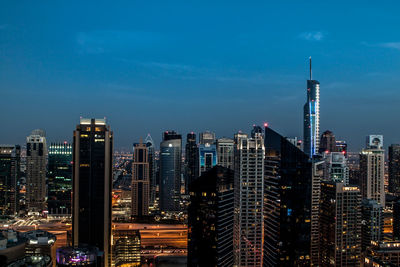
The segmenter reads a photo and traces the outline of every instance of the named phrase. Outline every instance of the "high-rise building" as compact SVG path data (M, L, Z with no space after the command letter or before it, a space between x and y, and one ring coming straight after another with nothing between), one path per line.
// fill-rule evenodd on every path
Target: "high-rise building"
M254 138L257 136L263 136L263 131L262 127L254 124L252 129L251 132L251 137Z
M321 136L319 147L319 152L320 154L325 153L335 152L339 151L337 149L335 136L332 131L326 130L328 131L323 132Z
M372 199L376 201L384 207L385 207L384 177L384 160L383 139L383 135L371 135L367 137L367 148L362 150L360 157L360 168L361 191L363 199Z
M205 144L199 144L199 149L198 147L199 154L198 159L199 157L199 166L198 168L199 172L199 176L201 175L208 170L217 165L217 152L216 145L207 143Z
M274 131L270 127L265 127L265 148L266 152L265 167L265 204L264 221L265 219L264 266L311 266L311 255L314 254L311 250L312 230L318 233L318 229L312 228L312 221L318 218L314 213L315 209L314 205L318 205L318 200L319 188L318 183L319 177L313 173L314 168L313 163L307 154L299 149L285 138ZM315 194L315 200L312 199Z
M400 240L400 199L393 204L393 238L396 240Z
M104 253L104 261L106 266L109 266L110 247L111 237L111 208L112 174L113 142L113 133L107 124L105 119L89 119L81 118L80 123L76 128L73 138L73 197L72 230L72 243L75 247L81 244L85 244L96 247Z
M379 242L383 240L383 210L382 205L378 204L375 200L367 199L363 199L361 208L362 214L362 235L361 233L362 239L362 251L364 251L371 245L371 241Z
M0 215L14 215L18 212L19 208L18 201L18 192L17 183L19 179L20 175L20 157L21 149L19 145L0 145Z
M121 231L114 232L113 237L113 266L128 266L132 267L137 266L141 266L141 257L140 253L141 243L141 238L139 230L127 230Z
M26 197L27 205L30 211L41 211L45 210L46 206L46 173L47 153L47 149L45 133L43 130L35 130L26 138L27 144L27 153L26 186Z
M198 176L199 170L198 172L199 164L199 156L197 143L196 138L196 134L193 132L187 134L185 154L185 168L186 166L185 175L186 176L185 183L185 191L188 192L188 187Z
M346 184L344 185L349 185L349 168L347 163L347 159L343 153L341 152L332 152L328 153L324 153L325 162L326 166L325 171L325 179L336 182L340 182Z
M188 266L224 266L228 267L233 266L233 243L234 197L234 175L232 170L219 166L215 166L198 178L189 186L190 196L190 204L188 210Z
M320 83L316 80L312 80L311 61L311 56L310 59L310 78L307 82L307 100L304 106L304 137L303 135L304 143L304 152L311 157L317 154L319 150L319 142L320 110Z
M360 208L361 200L361 195L358 187L350 186L346 186L342 183L328 182L321 182L320 224L320 266L360 266L361 262L361 212Z
M148 149L146 145L141 142L138 144L134 144L133 160L132 165L132 189L131 215L140 217L141 216L145 216L149 214L150 185L149 174L149 164Z
M215 133L208 131L200 133L199 138L199 144L214 144L216 139L215 134Z
M389 148L388 154L389 162L389 192L398 195L400 195L400 144L392 144Z
M264 166L265 150L262 136L257 136L254 138L238 137L235 149L235 212L234 235L234 242L235 264L239 266L262 266L263 259L264 225L263 215L264 203Z
M153 208L155 203L156 197L156 191L157 183L156 179L157 175L156 167L155 148L154 142L149 133L145 139L145 143L147 147L148 153L149 171L150 191L150 201L149 205Z
M219 166L221 166L234 170L234 140L226 138L220 138L222 139L217 139L216 143L217 153L218 160L217 161Z
M397 239L396 241L389 241L373 242L371 247L368 252L368 256L364 260L364 267L391 267L400 266L400 243Z
M51 143L49 147L48 162L48 210L49 214L60 215L71 215L72 181L72 145L66 142L62 143Z
M336 140L336 148L337 152L341 152L342 153L347 157L347 142L342 140Z
M182 139L180 134L178 134L174 131L167 131L163 133L163 140L160 145L160 207L161 211L179 211L180 209L181 169L182 162L181 161L181 153Z

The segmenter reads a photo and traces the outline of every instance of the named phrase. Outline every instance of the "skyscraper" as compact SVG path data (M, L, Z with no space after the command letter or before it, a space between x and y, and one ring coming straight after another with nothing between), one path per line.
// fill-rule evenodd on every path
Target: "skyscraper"
M89 119L81 118L79 124L74 132L73 141L73 202L72 225L72 243L74 247L80 244L86 244L99 248L99 250L104 252L104 261L107 267L109 260L111 236L111 206L112 172L113 134L105 119Z
M199 163L198 161L199 166L198 168L199 172L198 174L199 176L216 165L217 165L217 154L216 145L214 144L207 143L205 144L199 144L199 146L198 150L199 154L198 159L199 157Z
M199 162L198 157L199 157L197 144L196 139L196 134L193 132L187 134L186 146L185 153L185 168L186 166L185 174L186 178L185 182L186 184L185 188L187 193L188 191L188 187L192 181L194 181L198 176L199 171L198 170L199 166Z
M263 217L264 201L264 165L265 151L263 139L260 135L254 138L238 137L235 149L235 212L234 235L234 242L235 264L239 266L262 266L263 259L264 225Z
M45 197L46 199L46 171L47 149L45 133L43 130L35 130L26 138L27 144L27 162L26 177L27 181L26 190L26 197L27 205L30 211L41 211L45 210L46 206Z
M378 242L383 240L383 210L382 205L378 204L375 200L367 199L363 199L361 208L362 214L362 234L361 232L362 240L362 251L364 251L371 246L371 241L375 241Z
M147 146L140 141L140 143L134 145L133 159L132 166L132 189L131 216L144 216L149 214L150 185L149 174L149 165L148 150Z
M232 170L219 166L215 166L191 183L189 187L190 195L190 204L188 210L188 266L224 266L228 267L233 266L233 243L234 195L234 175Z
M150 190L150 201L149 205L153 207L154 207L155 202L156 198L156 191L157 183L156 179L157 175L156 169L155 148L154 142L149 133L145 139L145 143L148 151L149 172Z
M327 153L334 152L338 151L336 146L336 142L335 135L330 131L328 130L322 133L319 148L319 153L321 154L325 152Z
M182 139L180 134L178 134L174 131L167 131L163 133L163 140L160 145L160 207L161 211L180 211L180 198L181 176L181 153Z
M389 148L388 154L389 160L389 192L398 195L400 195L400 144L392 144Z
M313 163L309 157L284 137L280 135L267 126L265 129L265 148L266 152L265 167L265 195L264 205L265 209L264 216L265 223L264 262L264 266L307 266L311 265L311 248L312 230L318 233L318 229L312 228L313 219L319 218L314 212L314 205L318 203L318 197L319 189L318 180L321 178L313 174ZM313 200L314 190L317 195L315 200Z
M226 138L221 138L216 141L217 154L218 160L218 165L221 166L234 170L234 140Z
M257 125L253 125L253 127L251 133L251 137L254 138L258 135L261 136L263 136L263 129L259 126Z
M342 183L328 182L321 182L320 226L320 266L360 266L361 260L361 209L360 211L361 197L360 190L356 187L350 187L346 186Z
M19 145L0 145L0 215L15 215L18 211L18 193L17 182L20 176L20 154L21 150Z
M215 133L208 131L200 133L199 138L199 144L214 144L216 139L215 137Z
M383 139L383 135L371 135L367 137L367 148L362 150L360 157L361 185L361 191L363 199L372 199L376 201L384 207L385 207L384 177L384 160Z
M319 139L320 101L320 84L317 80L312 80L311 57L310 58L310 78L307 82L307 100L304 106L304 152L311 157L319 152Z
M340 182L345 184L343 185L349 185L349 168L347 163L347 159L343 153L341 152L332 152L328 153L324 153L325 162L326 166L325 171L325 179L336 182Z
M63 143L51 143L49 147L48 166L48 208L49 214L64 215L71 215L72 181L72 145L65 142Z

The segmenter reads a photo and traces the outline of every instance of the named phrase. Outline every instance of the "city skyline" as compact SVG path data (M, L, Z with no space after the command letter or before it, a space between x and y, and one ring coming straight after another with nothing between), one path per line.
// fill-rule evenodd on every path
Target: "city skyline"
M171 128L182 134L212 130L219 137L230 137L239 130L248 133L249 125L267 122L284 136L296 136L302 139L302 108L306 99L304 90L308 76L308 56L313 58L313 77L321 83L321 131L330 130L334 132L338 140L347 140L350 151L359 151L363 146L363 138L369 134L383 134L386 146L400 141L396 134L400 126L392 123L394 114L398 114L400 95L398 91L400 64L400 42L393 29L400 21L395 11L400 4L393 2L391 8L369 4L330 5L322 3L293 4L295 8L267 3L257 3L250 5L204 3L198 5L155 3L126 3L124 8L99 3L95 5L75 2L66 5L54 3L48 5L28 2L21 6L16 3L2 3L0 10L0 84L3 103L0 108L1 114L9 114L14 107L19 111L2 117L4 129L0 134L1 139L10 144L23 144L25 136L33 129L42 128L46 130L49 141L71 141L71 131L80 117L107 118L116 133L115 148L132 148L132 144L151 132L157 147L161 141L161 133ZM314 16L303 16L309 12Z

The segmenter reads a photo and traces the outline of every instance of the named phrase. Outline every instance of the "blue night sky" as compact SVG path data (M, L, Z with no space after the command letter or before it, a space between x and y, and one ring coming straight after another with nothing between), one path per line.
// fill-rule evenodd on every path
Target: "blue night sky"
M183 134L208 130L215 131L218 137L230 137L239 130L250 132L251 125L268 121L272 128L284 135L302 137L303 106L306 99L306 80L308 76L308 56L313 57L313 77L321 82L321 130L331 129L338 139L348 140L350 150L356 151L362 147L367 134L383 134L387 145L400 142L400 21L398 1L386 1L381 4L368 4L364 1L331 1L315 1L301 4L296 1L284 1L285 5L262 1L161 1L39 1L0 1L0 104L1 120L0 143L24 144L26 136L35 128L45 128L49 141L72 140L72 132L81 117L106 117L115 133L115 148L126 147L151 133L156 143L160 142L162 130L174 129Z

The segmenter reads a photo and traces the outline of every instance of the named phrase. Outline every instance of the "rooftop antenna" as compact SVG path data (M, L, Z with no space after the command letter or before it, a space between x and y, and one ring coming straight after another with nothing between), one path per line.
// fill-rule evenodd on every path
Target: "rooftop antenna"
M309 59L310 69L310 80L312 80L312 59L310 55Z

